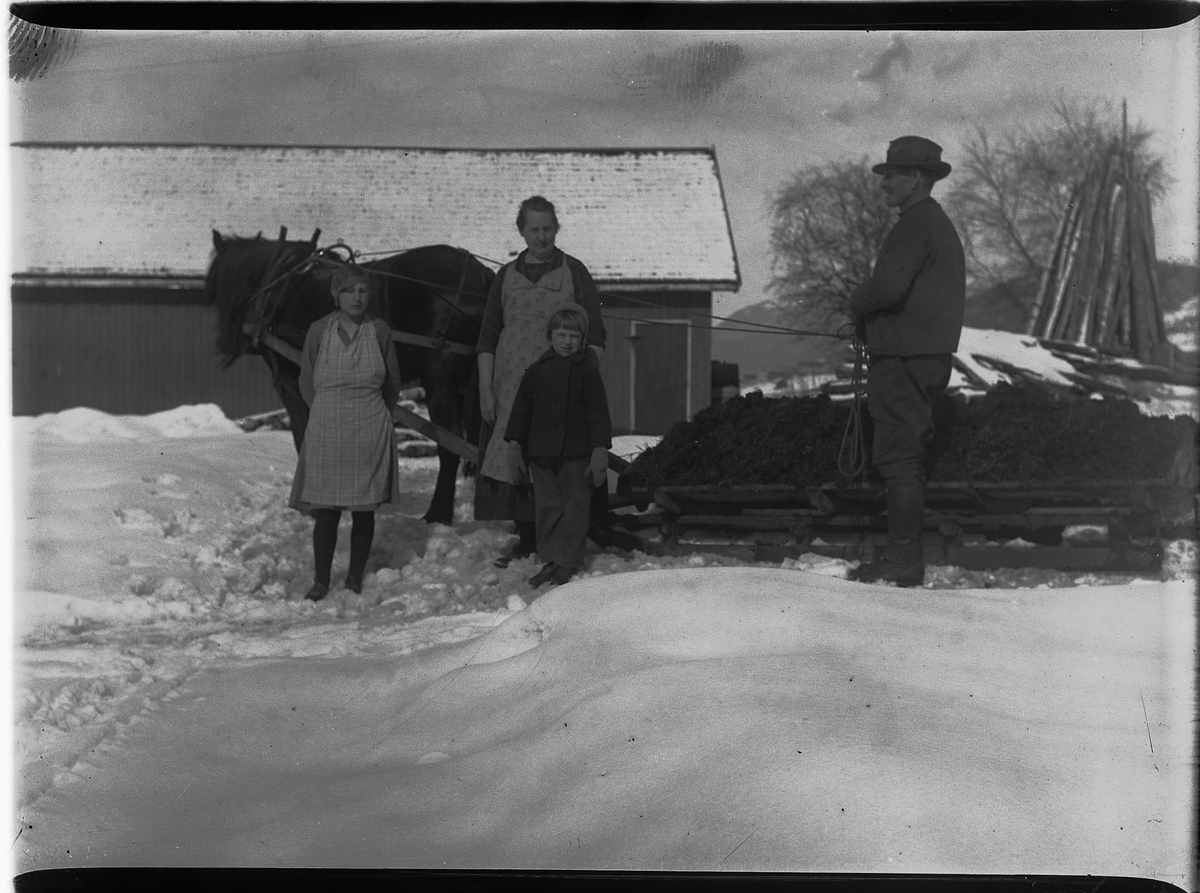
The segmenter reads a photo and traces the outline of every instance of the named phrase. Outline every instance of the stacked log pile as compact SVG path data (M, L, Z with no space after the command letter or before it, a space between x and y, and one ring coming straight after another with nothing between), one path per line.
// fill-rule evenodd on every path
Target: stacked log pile
M1172 366L1173 351L1167 336L1156 270L1156 255L1150 196L1146 184L1131 174L1128 151L1118 144L1108 155L1101 169L1077 185L1058 231L1050 265L1043 276L1028 332L1049 342L1082 345L1164 367Z

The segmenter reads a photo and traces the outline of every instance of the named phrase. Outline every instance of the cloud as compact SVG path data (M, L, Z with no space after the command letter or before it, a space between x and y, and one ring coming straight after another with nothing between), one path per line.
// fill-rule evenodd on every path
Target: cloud
M895 63L905 70L909 69L912 55L902 35L894 34L887 47L879 53L869 67L865 70L856 70L854 74L855 80L870 82L884 81L888 79L892 65Z
M943 57L930 63L930 70L935 79L941 79L961 73L971 67L975 60L976 51L973 45L956 52L948 53Z
M842 124L849 124L854 121L856 115L848 102L843 102L833 109L826 109L821 112L822 117L835 123Z

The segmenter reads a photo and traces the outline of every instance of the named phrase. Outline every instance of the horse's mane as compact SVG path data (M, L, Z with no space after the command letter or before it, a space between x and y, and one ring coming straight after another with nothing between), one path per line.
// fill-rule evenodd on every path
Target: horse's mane
M219 297L216 286L218 256L223 254L227 258L229 249L233 248L236 254L239 246L250 244L264 244L260 231L256 237L244 237L236 235L222 236L223 248L221 252L214 246L209 255L204 287L206 302L211 305L218 305L219 310L227 309L219 303Z
M204 287L206 303L216 306L218 313L218 327L217 348L224 358L221 366L227 366L243 353L244 344L242 326L245 308L254 290L220 290L220 281L236 275L239 269L247 267L258 277L266 271L262 267L280 246L278 241L263 239L261 232L252 238L233 235L221 237L222 246L219 251L215 246L210 256ZM309 243L295 241L283 243L286 247L307 248Z

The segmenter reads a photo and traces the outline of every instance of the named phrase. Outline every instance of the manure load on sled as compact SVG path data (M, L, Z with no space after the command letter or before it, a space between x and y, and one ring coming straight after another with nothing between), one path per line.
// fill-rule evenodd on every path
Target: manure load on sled
M925 542L928 562L983 568L1034 566L1079 569L1149 569L1157 566L1164 537L1195 537L1197 424L1191 417L1146 417L1132 401L1059 395L1033 385L1002 384L974 399L943 396L935 407L937 434L929 449ZM644 511L625 522L631 527L658 525L667 544L677 544L688 529L756 539L755 554L766 560L810 551L851 559L868 557L886 527L884 487L869 465L857 477L846 473L844 438L852 412L850 404L824 396L770 398L753 392L710 408L673 427L657 445L640 454L622 474L618 485L625 502ZM1080 526L1097 529L1091 549L1064 545ZM866 455L870 454L872 427L864 406L861 420Z
M942 396L935 408L937 433L930 447L931 462L927 470L930 480L996 483L1030 481L1170 479L1182 458L1193 452L1198 427L1190 417L1146 417L1129 401L1058 397L1036 387L1001 385L984 396L966 400ZM657 445L640 454L623 475L631 487L655 488L666 484L715 486L775 484L803 487L853 483L838 470L841 441L852 411L849 404L832 401L828 396L766 398L759 392L751 392L699 413L693 420L675 425ZM862 420L868 456L871 436L870 417L864 411Z

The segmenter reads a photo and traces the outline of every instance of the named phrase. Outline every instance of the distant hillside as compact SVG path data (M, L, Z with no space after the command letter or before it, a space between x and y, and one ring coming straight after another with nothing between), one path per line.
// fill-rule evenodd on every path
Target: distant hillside
M833 338L732 331L749 323L786 325L769 302L764 301L741 309L730 315L731 322L720 322L713 328L712 355L714 360L738 364L742 376L763 374L780 375L802 371L817 364L832 369L845 360L843 343ZM1173 343L1188 339L1194 350L1197 300L1200 295L1200 266L1159 260L1157 273L1164 314ZM1038 283L1017 280L968 295L965 323L969 327L1016 332L1025 332L1025 316L1022 305L1036 294ZM829 325L806 326L813 331L833 331Z

